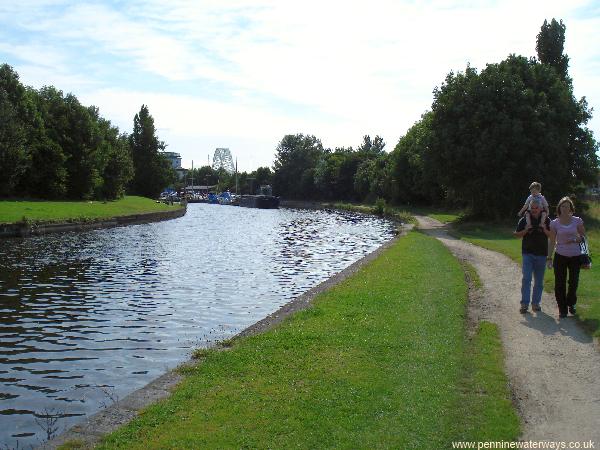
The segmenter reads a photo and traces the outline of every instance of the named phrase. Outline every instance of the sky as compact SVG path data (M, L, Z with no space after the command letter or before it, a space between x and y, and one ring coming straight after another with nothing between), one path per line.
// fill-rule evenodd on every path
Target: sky
M584 96L596 114L588 125L598 141L600 135L600 0L427 0L340 0L166 0L67 1L63 0L0 0L0 63L10 64L24 84L37 89L50 84L66 93L73 93L83 105L97 105L101 115L126 133L132 132L134 116L145 103L154 119L158 137L168 145L167 150L181 153L183 167L207 165L217 147L229 148L240 172L273 165L278 143L287 134L303 133L317 136L326 148L359 146L364 135L381 135L391 152L402 135L432 106L434 88L441 85L449 71L463 72L468 64L479 70L512 54L535 57L536 37L545 19L562 19L566 26L565 52L569 57L576 98Z

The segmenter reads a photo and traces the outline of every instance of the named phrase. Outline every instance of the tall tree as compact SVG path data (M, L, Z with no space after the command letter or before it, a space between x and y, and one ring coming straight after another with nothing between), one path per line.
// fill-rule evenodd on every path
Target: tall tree
M549 24L545 19L537 38L536 49L539 61L543 64L547 64L555 69L563 81L568 81L568 69L569 59L567 55L563 55L565 38L566 27L561 19L559 23L553 18Z
M354 179L354 189L359 197L368 201L373 201L380 197L390 200L391 196L391 188L390 184L391 178L389 173L390 167L389 160L390 156L384 152L375 158L367 158L362 161L358 167Z
M421 120L414 124L399 141L391 155L390 168L393 187L393 201L401 203L417 203L432 204L440 202L444 196L437 176L430 160L430 150L432 113L428 112L422 115Z
M31 150L31 165L24 178L22 184L26 186L23 190L36 198L55 199L59 199L64 198L67 192L67 181L68 175L65 165L66 158L60 146L45 135L41 138Z
M101 152L100 148L101 140L96 121L97 110L93 107L88 108L80 104L77 98L72 94L63 95L63 92L51 86L45 86L38 92L37 103L44 122L45 131L49 139L59 146L52 152L57 152L59 147L65 158L67 197L75 199L95 198L102 183L101 172ZM61 155L55 155L51 159L57 162Z
M116 199L122 197L125 193L128 184L133 177L134 169L128 142L128 137L125 135L113 136L112 133L118 133L117 129L112 127L108 130L112 136L108 136L111 140L110 145L107 145L107 150L105 154L106 159L102 175L103 180L102 189L102 197L106 199Z
M516 206L523 203L524 191L532 180L542 181L544 192L552 203L566 193L576 191L580 184L591 180L589 175L597 167L596 144L585 125L590 116L586 103L574 99L570 85L562 81L557 72L548 65L513 55L498 64L490 64L479 74L469 66L463 74L449 74L444 85L435 91L432 111L430 155L437 175L451 197L470 206L474 212L487 216L505 216L514 211Z
M98 108L81 104L73 94L66 94L52 86L45 86L38 91L20 84L16 73L7 65L0 65L0 196L27 195L40 198L97 198L112 199L122 195L132 173L130 150L125 137L119 135L118 129L100 116Z
M150 114L147 105L142 105L140 111L134 116L134 123L133 132L129 137L131 151L135 173L132 182L132 192L139 195L153 198L158 196L162 190L175 180L175 174L169 162L161 153L165 149L165 144L157 138L153 117Z
M20 83L18 75L9 65L4 64L0 66L0 196L13 196L17 194L15 189L21 177L27 169L30 157L29 152L31 131L28 123L33 111L31 103L27 95L25 87Z
M320 197L325 199L342 200L354 200L358 198L354 189L354 179L359 166L362 161L369 158L368 153L356 151L351 147L341 147L332 152L326 151L322 156L315 169L315 181ZM376 153L370 153L372 159Z
M274 190L277 194L288 198L301 199L314 198L316 193L314 181L314 174L316 165L324 151L320 140L311 135L295 134L297 135L286 135L280 142L277 147L274 165L274 174L273 178Z

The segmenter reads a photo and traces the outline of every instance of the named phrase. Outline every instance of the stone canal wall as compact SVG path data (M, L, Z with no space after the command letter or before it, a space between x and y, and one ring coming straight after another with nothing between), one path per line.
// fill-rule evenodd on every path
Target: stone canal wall
M95 229L109 228L128 225L154 222L172 219L184 216L186 213L186 206L168 211L164 211L138 214L114 217L114 218L85 221L79 221L55 223L37 223L21 222L14 224L0 224L0 238L15 237L24 237L61 232L74 231L85 231Z

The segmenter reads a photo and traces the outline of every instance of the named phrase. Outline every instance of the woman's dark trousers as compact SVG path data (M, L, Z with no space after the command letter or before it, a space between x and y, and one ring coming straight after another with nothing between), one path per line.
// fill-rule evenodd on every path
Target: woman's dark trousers
M576 304L577 300L576 291L577 291L580 268L580 261L579 256L568 257L555 253L554 261L555 289L555 296L560 314L567 314L568 307ZM568 273L568 291L567 288L567 271Z

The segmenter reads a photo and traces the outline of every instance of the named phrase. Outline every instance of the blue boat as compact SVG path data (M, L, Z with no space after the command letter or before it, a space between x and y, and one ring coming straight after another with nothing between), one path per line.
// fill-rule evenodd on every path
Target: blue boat
M213 204L219 204L218 196L213 192L209 192L207 198L208 203Z
M218 202L219 204L224 205L231 205L232 201L232 196L230 192L226 191L221 193L217 196Z

